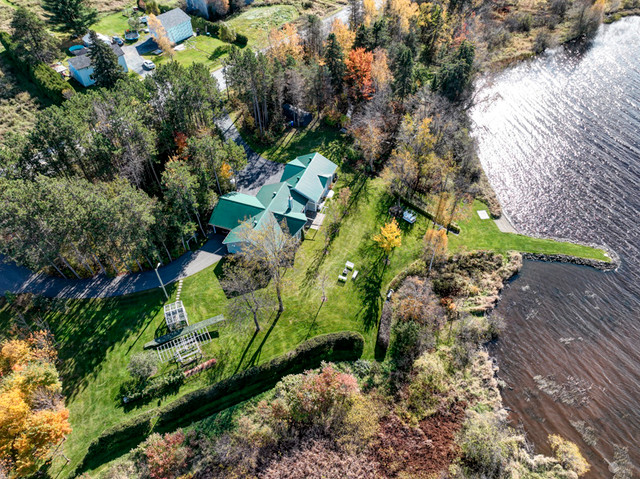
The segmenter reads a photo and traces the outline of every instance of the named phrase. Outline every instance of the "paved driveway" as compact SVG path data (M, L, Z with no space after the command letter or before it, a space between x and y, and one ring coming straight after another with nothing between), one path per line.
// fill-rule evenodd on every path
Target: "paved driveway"
M285 165L283 164L274 162L263 157L252 149L241 136L234 124L226 113L222 118L217 121L217 125L223 133L225 139L233 140L237 144L243 147L247 156L247 166L240 172L236 176L236 184L238 191L245 193L254 195L264 184L276 183L280 181L281 175Z
M26 268L20 267L9 261L4 262L0 255L0 292L10 291L15 293L30 292L41 294L48 297L71 298L98 298L118 296L160 287L155 271L146 271L134 274L128 274L112 278L102 275L86 280L65 279L44 274L35 274ZM168 284L195 274L219 261L226 253L226 247L222 245L223 235L214 235L202 248L196 251L186 253L174 261L161 267L158 271L164 283Z

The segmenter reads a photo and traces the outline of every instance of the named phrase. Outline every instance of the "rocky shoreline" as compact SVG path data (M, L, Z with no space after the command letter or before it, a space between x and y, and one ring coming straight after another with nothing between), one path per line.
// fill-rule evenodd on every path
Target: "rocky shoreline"
M619 260L613 257L611 262L607 262L599 260L584 258L561 254L550 254L528 253L522 253L523 259L534 261L566 263L591 267L603 271L615 271L619 266Z

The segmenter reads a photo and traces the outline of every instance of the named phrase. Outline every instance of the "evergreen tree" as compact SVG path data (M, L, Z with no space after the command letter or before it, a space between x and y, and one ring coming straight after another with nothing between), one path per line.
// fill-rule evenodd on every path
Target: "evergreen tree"
M89 50L89 55L94 69L93 76L97 86L105 87L109 88L114 86L117 81L125 78L125 74L121 66L118 62L118 58L111 47L98 38L96 32L92 30L90 33L91 46Z
M404 98L408 95L412 93L413 85L413 72L414 64L413 55L410 49L404 45L399 45L394 58L394 91L400 98Z
M458 100L468 85L471 79L472 72L475 55L475 48L473 44L467 40L463 40L459 46L448 59L446 59L433 79L432 85L432 89L442 92L445 96L451 100Z
M354 48L363 48L370 51L374 50L374 38L372 34L372 30L363 24L357 28L354 44Z
M15 12L11 23L11 27L13 31L12 41L21 61L31 66L35 66L39 62L49 63L58 57L59 54L58 45L54 37L47 31L45 23L32 12L23 7L19 7Z
M335 34L331 33L328 37L324 55L326 64L330 74L331 79L331 83L336 93L340 93L342 91L344 75L346 70L342 48L338 42Z
M77 37L85 34L89 27L97 21L98 14L96 9L89 6L86 0L43 0L43 7L49 14L49 21L59 27L60 29L70 33Z

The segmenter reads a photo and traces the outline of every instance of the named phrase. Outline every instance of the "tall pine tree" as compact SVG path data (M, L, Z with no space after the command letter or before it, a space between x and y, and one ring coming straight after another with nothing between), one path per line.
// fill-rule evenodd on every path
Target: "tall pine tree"
M57 42L53 36L47 31L45 23L41 20L32 12L23 7L19 7L15 12L11 23L11 27L13 31L12 41L19 56L21 61L33 66L40 62L48 63L55 59L59 54Z
M89 56L91 59L94 71L93 75L96 85L109 88L115 85L118 80L126 78L122 68L118 63L118 58L111 47L98 38L95 31L90 31L91 46L89 52Z
M324 56L327 68L330 71L331 83L336 93L342 92L344 74L346 69L344 59L344 54L335 34L333 32L328 36Z
M98 13L96 9L89 6L86 0L43 0L43 7L49 14L49 21L66 32L71 33L76 37L85 34L89 27L97 21Z

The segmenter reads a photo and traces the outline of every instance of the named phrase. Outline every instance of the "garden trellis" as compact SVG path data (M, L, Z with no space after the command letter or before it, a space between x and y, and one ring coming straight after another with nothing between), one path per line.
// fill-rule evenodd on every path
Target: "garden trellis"
M189 325L188 316L181 300L176 302L168 304L164 306L165 321L169 331L173 331L184 327Z
M202 351L201 346L211 341L210 335L205 325L205 327L176 338L158 347L156 351L161 362L175 361L184 364L202 356Z

